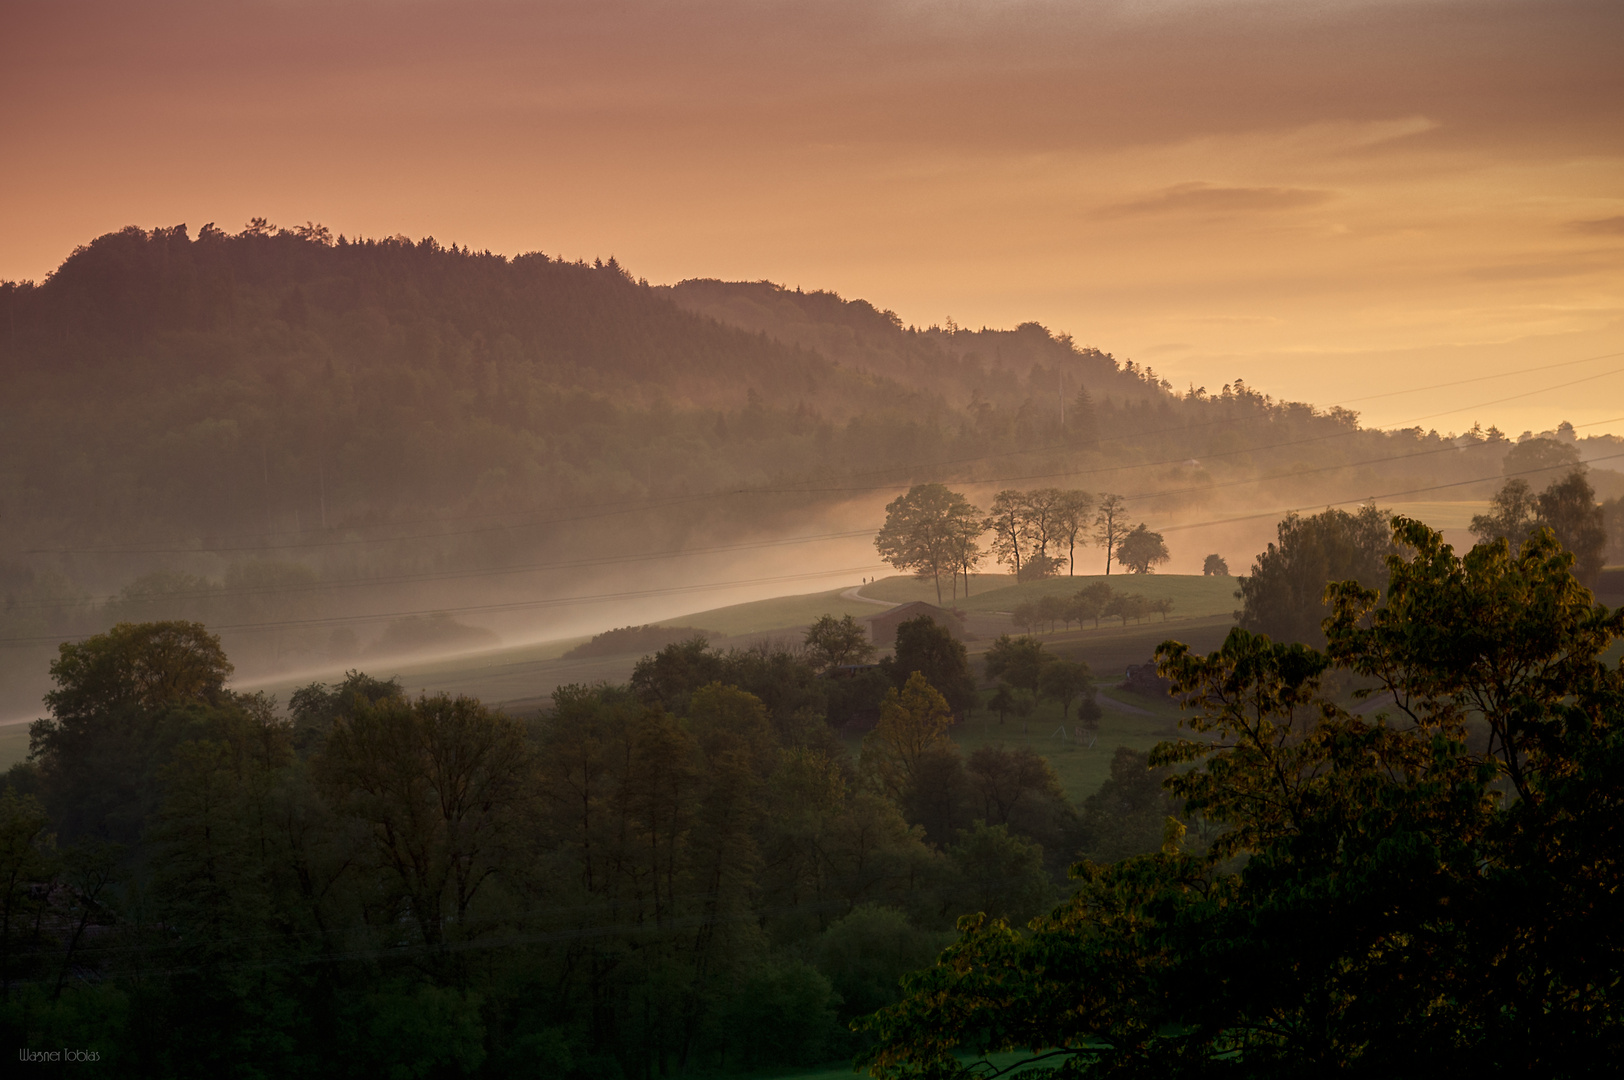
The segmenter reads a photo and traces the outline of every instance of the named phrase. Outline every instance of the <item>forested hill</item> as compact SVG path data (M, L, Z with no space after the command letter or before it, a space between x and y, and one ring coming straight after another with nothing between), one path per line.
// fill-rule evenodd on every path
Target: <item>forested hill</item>
M12 539L25 544L333 526L492 502L554 503L584 496L681 492L799 474L847 456L834 438L865 415L878 430L854 450L863 461L911 460L930 450L910 431L962 408L938 387L976 382L980 407L1019 411L1023 381L953 354L885 323L904 347L860 365L695 314L609 263L565 262L534 253L510 259L426 240L335 241L318 227L289 231L258 225L232 236L207 226L193 240L185 226L108 234L75 251L47 281L3 286L4 508ZM1078 352L1034 326L1017 334L1040 364L1073 369L1072 386L1137 385L1140 396L1161 392L1099 354Z
M1054 334L1037 322L1026 322L1012 330L971 330L951 324L926 328L904 327L898 315L861 299L847 300L832 292L791 290L770 282L724 282L711 279L690 279L662 290L687 310L812 351L847 368L864 371L938 394L954 402L1018 407L1030 400L1058 413L1058 402L1086 386L1095 400L1139 401L1149 395L1160 399L1173 389L1169 383L1130 361L1119 363L1113 356L1094 347L1076 347L1069 334Z

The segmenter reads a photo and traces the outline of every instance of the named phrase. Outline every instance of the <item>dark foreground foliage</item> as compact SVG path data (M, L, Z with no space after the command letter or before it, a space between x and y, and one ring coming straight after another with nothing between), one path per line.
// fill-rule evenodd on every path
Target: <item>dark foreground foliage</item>
M957 1055L1022 1048L1033 1055L1022 1076L1181 1077L1535 1075L1613 1074L1624 1043L1624 874L1618 862L1624 806L1624 672L1600 659L1624 631L1624 614L1594 604L1549 531L1536 532L1515 556L1502 539L1458 558L1424 525L1395 518L1386 602L1353 581L1331 587L1324 651L1235 630L1219 652L1202 658L1171 642L1158 655L1190 712L1190 736L1157 748L1152 763L1180 770L1170 782L1191 815L1219 829L1212 841L1198 846L1170 819L1161 853L1077 867L1075 896L1022 932L1003 919L973 917L933 968L910 977L908 997L867 1022L881 1042L871 1057L877 1075L894 1078L978 1076ZM1334 670L1374 688L1376 710L1349 711L1320 689Z
M125 624L59 651L47 718L33 728L34 760L13 769L0 792L0 1030L13 1046L93 1048L111 1076L495 1077L603 1078L726 1073L848 1059L866 1044L849 1022L898 999L901 974L928 965L962 911L1026 920L1052 904L1084 833L1052 770L1033 752L983 748L966 760L946 734L952 707L918 670L877 673L876 725L856 760L825 718L833 681L796 653L770 650L715 652L701 639L671 644L639 665L633 685L560 688L547 715L524 723L467 698L405 695L398 683L361 674L295 691L286 718L265 698L228 690L232 667L217 639L195 622ZM1088 842L1109 845L1146 831L1133 810L1089 814Z

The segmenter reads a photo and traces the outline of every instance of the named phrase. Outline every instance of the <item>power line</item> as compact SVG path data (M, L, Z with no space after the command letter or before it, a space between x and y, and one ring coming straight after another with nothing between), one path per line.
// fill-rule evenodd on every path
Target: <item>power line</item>
M894 482L860 487L827 488L781 485L770 488L741 488L710 491L656 500L622 500L588 505L595 512L476 528L396 535L207 548L197 547L105 547L28 549L27 554L184 554L316 549L458 537L598 519L705 500L771 493L814 493L880 490L894 486ZM844 474L851 478L888 473L916 474L920 471L1011 457L1078 449L1070 443L1057 443L1044 446L923 463L902 464ZM1381 428L1357 428L1308 438L1204 455L1210 459L1260 452L1370 433L1393 434ZM1393 427L1497 404L1532 394L1571 386L1622 372L1624 368L1464 407L1394 422ZM1160 435L1187 433L1214 426L1246 422L1250 417L1233 417L1112 437L1100 442L1122 443L1140 441ZM1441 388L1609 358L1623 353L1613 353L1531 368L1440 383L1402 393ZM1153 467L1177 463L1183 459L1169 459L1161 461L1128 463L1070 474L1075 475ZM578 504L472 516L483 517L581 508ZM1579 425L1585 427L1616 421L1608 420ZM964 483L1000 482L996 479L990 481L968 480ZM268 535L263 533L238 533L225 535Z
M872 563L803 573L596 594L474 605L469 605L377 613L217 625L209 628L214 631L253 631L370 622L379 620L439 614L467 614L539 608L648 597L706 590L778 583L855 573L871 569ZM0 648L47 644L64 641L81 641L93 635L71 636L44 635L32 637L0 639Z
M680 549L559 562L362 578L341 579L282 586L258 586L246 588L167 593L155 598L163 600L226 599L265 594L285 595L292 593L461 579L569 569L768 548L874 535L874 528L726 545ZM58 600L17 601L14 608L46 608L63 606ZM120 593L89 598L76 602L103 603L119 599Z
M877 528L751 543L544 564L505 567L311 583L283 587L267 586L243 589L162 594L154 600L228 599L261 594L285 595L289 593L494 576L601 565L769 547L872 535ZM1405 454L1341 463L1283 473L1164 491L1155 491L1123 496L1126 501L1139 501L1285 479L1305 475L1460 451L1460 447L1448 445ZM997 483L1079 476L1113 469L1106 469L1005 476L977 483ZM44 609L63 606L57 601L38 600L17 603L18 608ZM818 489L828 491L868 491L872 488ZM116 595L88 599L92 602L119 599ZM1169 459L1165 464L1181 464L1185 459Z
M1502 403L1557 389L1561 389L1619 374L1624 372L1624 368L1617 368L1609 371L1554 385L1520 392L1516 394L1466 407L1438 412L1399 422L1406 424L1448 415Z
M1343 405L1355 402L1373 400L1484 381L1571 366L1624 355L1623 351L1550 364L1542 364L1519 369L1406 389L1390 391L1346 399L1334 404Z
M335 625L442 613L457 614L526 609L610 600L643 598L649 596L832 576L866 570L868 566L862 565L799 574L582 596L405 611L215 626L213 630L266 630L306 626ZM1273 517L1277 519L1317 507L1332 507L1412 495L1551 471L1549 466L1340 500L1313 503L1238 516L1164 527L1160 531L1167 532L1222 525ZM0 639L0 647L18 647L59 642L65 638L49 636ZM1624 458L1623 452L1590 459L1594 461L1607 461ZM1126 498L1135 499L1155 497L1156 493ZM92 634L65 639L79 641Z

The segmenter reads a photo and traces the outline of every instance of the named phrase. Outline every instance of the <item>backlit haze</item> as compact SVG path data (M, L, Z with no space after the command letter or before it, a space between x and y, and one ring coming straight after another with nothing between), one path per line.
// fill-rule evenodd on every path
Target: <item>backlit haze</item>
M1038 3L743 3L12 3L0 10L0 278L41 278L87 238L127 225L318 221L352 236L403 233L499 251L616 258L651 283L694 277L766 279L869 299L911 323L1009 326L1030 319L1153 368L1176 385L1217 387L1238 376L1278 397L1352 406L1371 424L1542 431L1565 419L1594 433L1624 429L1624 354L1536 375L1390 394L1491 373L1624 352L1624 6L1616 2Z

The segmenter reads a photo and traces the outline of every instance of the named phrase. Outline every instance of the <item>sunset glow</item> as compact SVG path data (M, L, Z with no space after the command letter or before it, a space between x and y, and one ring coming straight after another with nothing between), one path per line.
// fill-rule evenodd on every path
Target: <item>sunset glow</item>
M697 277L770 280L867 298L918 325L1012 326L1028 318L1153 368L1175 384L1217 387L1238 376L1274 395L1358 409L1370 424L1542 431L1561 420L1624 433L1624 355L1558 369L1539 386L1589 379L1558 394L1492 380L1460 389L1371 395L1373 379L1398 390L1624 351L1624 7L1610 2L1052 3L304 3L242 4L12 3L0 15L0 140L0 277L40 279L88 237L129 225L320 221L351 236L407 233L513 254L529 250L618 261L654 283Z

